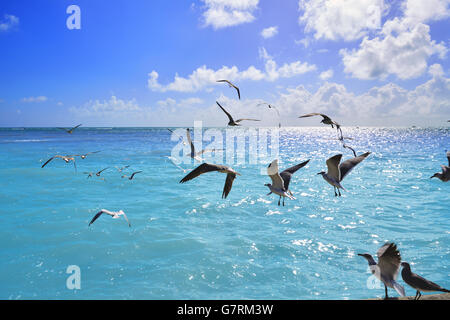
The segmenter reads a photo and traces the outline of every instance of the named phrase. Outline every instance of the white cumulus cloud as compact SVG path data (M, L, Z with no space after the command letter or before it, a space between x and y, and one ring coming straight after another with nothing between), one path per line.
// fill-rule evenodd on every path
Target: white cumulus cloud
M8 14L4 14L3 19L0 20L0 31L7 31L11 29L19 24L19 18L13 15Z
M203 15L205 26L211 26L215 29L219 29L227 27L235 26L240 24L252 22L255 18L253 14L258 7L259 0L202 0L206 6Z
M369 31L381 28L381 18L386 13L388 8L383 0L342 0L338 1L334 0L299 0L299 7L303 14L299 18L299 23L305 26L305 32L314 32L315 39L344 40L349 41L361 38Z
M273 27L269 27L262 30L261 35L262 37L266 39L270 38L274 36L278 33L278 27L276 26L271 26Z
M427 69L427 59L433 55L438 55L441 59L446 55L447 49L443 43L437 43L431 39L429 26L422 23L413 23L407 19L394 18L393 20L387 21L384 25L380 35L372 39L365 37L357 50L350 50L344 49L339 52L343 56L344 71L359 79L383 79L392 74L401 79L415 78L423 74Z
M306 62L296 61L279 66L267 52L264 48L260 48L260 57L264 60L265 70L261 71L253 66L248 67L246 70L241 71L235 66L230 67L224 66L222 68L215 70L202 66L193 71L188 77L181 77L177 74L172 82L164 86L158 82L159 74L154 70L148 74L148 86L151 90L164 92L168 91L187 92L195 92L203 89L216 83L217 80L224 79L231 81L244 80L259 81L261 80L274 81L280 78L288 78L315 70L317 67Z
M26 97L21 99L21 101L27 103L44 102L48 100L49 99L45 96L35 96L37 97L31 96L33 97Z

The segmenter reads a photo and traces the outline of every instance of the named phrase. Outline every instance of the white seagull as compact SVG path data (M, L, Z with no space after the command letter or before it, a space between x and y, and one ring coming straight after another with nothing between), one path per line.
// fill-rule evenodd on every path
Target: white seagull
M89 226L103 214L106 214L110 216L114 219L117 219L121 217L119 216L124 216L125 219L130 227L131 227L131 225L125 213L121 210L117 212L113 212L105 209L103 209L97 213L90 222L89 225Z
M222 149L204 149L198 152L196 152L195 147L192 141L190 134L190 129L188 128L186 129L187 139L191 149L190 156L192 158L200 162L204 160L200 157L203 153L207 152L222 151L224 150Z
M340 189L345 190L341 184L341 182L345 177L354 167L365 159L371 152L367 152L359 156L349 159L340 164L342 154L338 154L328 159L326 162L328 168L328 172L326 174L323 170L317 174L321 174L325 181L334 187L335 196L337 196L336 189L338 190L340 196L341 196Z
M278 203L280 206L281 197L283 197L283 207L285 204L285 199L286 197L292 200L296 199L292 196L292 192L289 189L289 185L291 177L296 171L306 165L310 161L308 160L295 166L289 168L285 170L279 175L278 168L278 160L276 159L267 167L267 172L272 181L272 184L264 184L271 190L267 195L274 193L280 196Z

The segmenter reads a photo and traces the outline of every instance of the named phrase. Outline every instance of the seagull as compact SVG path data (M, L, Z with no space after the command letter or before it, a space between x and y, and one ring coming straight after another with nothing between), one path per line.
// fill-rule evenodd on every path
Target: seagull
M240 126L239 122L240 122L244 120L253 121L259 121L261 120L251 119L239 119L235 121L229 113L216 101L217 105L222 109L224 113L228 116L229 120L228 125L231 126Z
M108 166L107 168L105 168L97 172L95 175L99 177L101 173L109 168Z
M336 128L340 133L340 140L344 139L343 138L342 132L340 124L339 124L326 115L321 113L311 113L301 116L298 117L300 118L304 118L314 116L322 116L323 118L321 122L321 123L329 125L333 128L336 126Z
M222 198L226 198L231 190L233 182L237 175L241 175L230 167L223 165L218 165L206 163L203 163L196 168L183 178L179 183L184 183L197 177L202 174L209 172L216 171L227 174L227 175L222 195Z
M43 168L50 162L54 159L56 158L60 158L64 160L66 163L70 163L68 162L73 161L75 169L76 171L76 164L75 157L73 156L68 155L68 156L55 155L44 163L41 167L42 168Z
M89 152L85 154L77 155L71 155L75 157L76 156L78 156L82 159L84 159L88 156L86 155L98 153L101 151L96 151L94 152Z
M291 167L285 170L279 174L278 171L278 161L276 158L268 167L267 171L272 181L272 184L265 184L265 186L269 187L270 191L267 195L274 193L280 196L279 198L278 205L280 205L281 197L283 197L283 207L285 204L285 198L287 197L292 200L294 200L292 193L289 189L290 180L293 174L298 170L306 165L310 160L308 160L297 165Z
M270 109L274 109L277 112L279 121L279 128L281 128L280 115L280 114L277 108L274 106L268 103L264 102L260 103L256 106L264 105L267 105Z
M113 219L117 219L121 216L123 215L129 226L130 228L131 226L131 225L125 213L121 210L117 212L113 212L105 209L103 209L97 213L90 222L89 225L89 226L103 214L107 214L111 216Z
M132 175L127 179L132 180L134 178L134 174L135 175L142 172L143 171L139 171L132 173ZM127 176L125 175L123 175L122 178L127 178Z
M121 172L125 169L130 167L131 166L127 165L123 167L119 167L115 166L116 169L120 172Z
M93 177L95 175L98 177L100 177L101 173L104 171L110 167L103 169L95 173L91 172L84 172L84 174L88 174L88 177L87 178Z
M190 133L190 129L188 128L186 129L188 144L189 142L191 150L190 157L200 162L204 160L199 156L206 152L223 151L223 149L204 149L198 152L195 151L195 148L193 143L191 139Z
M354 156L357 157L357 155L354 149L345 144L343 144L343 147L349 149L353 152Z
M377 252L378 259L378 263L376 263L371 255L366 253L357 255L364 257L368 261L369 267L371 271L376 277L378 279L384 283L385 287L385 299L388 299L388 294L387 287L395 289L401 296L405 296L405 292L403 287L399 283L395 282L400 268L401 260L401 256L399 251L394 243L385 243Z
M234 87L232 88L236 89L238 95L239 101L240 99L240 92L239 88L230 82L231 81L225 80L219 80L216 82L224 82L228 84L230 88L231 87Z
M449 293L450 291L416 274L411 271L410 264L406 262L402 262L401 265L403 268L401 273L403 281L416 290L416 295L414 300L419 300L422 295L420 291L427 292L432 292L437 291Z
M174 135L178 136L182 141L183 145L186 145L186 143L183 138L184 137L182 137L174 132L174 131L168 128L167 127L168 131L169 131Z
M335 196L337 196L336 189L338 190L340 196L341 196L340 189L346 190L342 187L341 182L345 177L354 167L365 159L371 152L367 152L359 156L349 159L339 164L342 158L342 154L338 154L328 159L326 162L328 168L328 172L326 173L323 171L319 172L326 181L334 187Z
M68 130L65 128L57 128L65 131L69 134L72 134L74 130L81 126L83 124L80 124Z
M441 181L446 182L450 180L450 151L447 151L446 153L447 159L448 157L449 164L448 166L442 165L441 164L442 172L440 173L436 173L431 177L430 178L438 177Z

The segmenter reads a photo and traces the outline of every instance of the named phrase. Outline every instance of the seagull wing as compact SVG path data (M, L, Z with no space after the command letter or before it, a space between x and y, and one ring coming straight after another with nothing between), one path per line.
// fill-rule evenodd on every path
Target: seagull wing
M239 119L234 122L238 123L245 120L250 121L260 121L262 120L254 119L249 119L245 118L243 119Z
M377 252L378 260L378 265L380 269L381 276L389 280L396 280L397 276L401 263L401 256L399 251L394 243L387 243L381 247Z
M44 163L41 167L42 168L43 168L56 157L58 156L55 156L51 158Z
M195 148L193 143L191 139L189 127L188 129L187 127L186 131L188 143L190 144L191 150L191 157L195 156Z
M280 175L278 171L278 160L276 159L272 161L272 163L268 166L267 171L267 172L272 181L272 186L275 188L279 189L284 190L284 183L283 179Z
M347 174L358 164L364 160L370 153L371 152L367 152L357 157L349 159L343 162L339 167L340 168L341 176L339 181L342 181Z
M325 119L328 120L332 121L331 120L327 115L319 113L308 113L310 114L306 114L302 116L299 116L299 118L304 118L314 116L321 116Z
M411 273L411 275L409 279L415 287L420 288L420 290L427 291L440 291L447 292L449 291L433 282L426 279L414 273Z
M222 197L222 198L226 198L231 190L233 182L236 177L236 174L232 173L228 173L226 179L224 186Z
M354 149L344 144L343 143L343 147L349 149L353 152L354 156L357 157L357 155Z
M89 226L99 218L104 212L103 210L102 210L98 212L92 219L89 224Z
M237 91L239 100L240 100L240 91L238 87L234 85L232 85L236 90Z
M216 101L217 104L223 111L228 117L231 122L234 122L234 120L231 115L232 114L230 114Z
M97 172L97 174L101 174L101 173L109 168L108 166L107 168L105 168Z
M337 181L337 182L341 181L341 174L339 166L342 156L342 154L338 154L328 159L326 162L328 168L328 172L327 175L331 177Z
M129 226L130 228L131 226L131 225L125 213L123 212L122 214L127 222Z
M301 163L297 165L291 167L287 169L280 173L280 175L284 182L284 189L288 191L290 180L293 174L298 170L306 165L310 160L308 160L306 161Z
M195 178L204 173L210 172L213 171L217 171L222 170L226 168L225 166L203 163L196 168L184 177L180 182L180 183L184 183Z
M82 125L83 124L80 124L70 129L69 131L72 131L76 129Z
M142 172L143 171L140 171L132 173L131 178L130 176L130 180L133 179L134 175Z
M450 151L447 151L446 154L449 164L450 167Z

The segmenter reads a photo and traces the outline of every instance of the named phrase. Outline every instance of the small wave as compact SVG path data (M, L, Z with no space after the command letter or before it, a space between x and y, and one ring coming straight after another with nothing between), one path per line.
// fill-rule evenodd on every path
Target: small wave
M17 143L34 142L46 142L51 140L43 139L20 139L18 140L5 140L1 142L10 143Z

